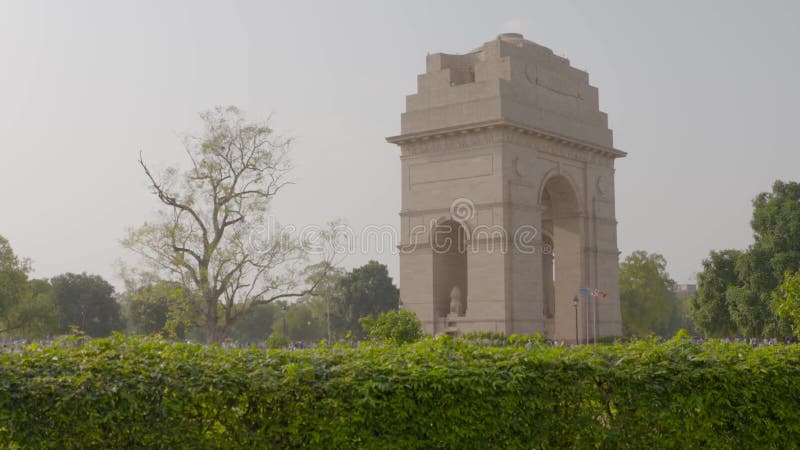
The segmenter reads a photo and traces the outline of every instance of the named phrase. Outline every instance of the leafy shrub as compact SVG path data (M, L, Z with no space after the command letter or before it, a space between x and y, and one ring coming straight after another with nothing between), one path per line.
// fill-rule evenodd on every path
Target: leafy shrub
M23 354L0 354L0 447L48 448L526 448L794 448L800 440L800 346L756 347L715 342L696 344L686 340L640 341L623 345L569 347L525 346L489 347L460 339L442 338L401 345L326 346L302 351L244 349L236 350L166 342L155 338L126 338L118 335L81 344L65 343L46 348L31 346Z
M547 340L538 333L534 336L514 334L507 336L503 333L497 332L469 332L459 337L459 339L468 341L479 345L496 347L515 346L524 346L529 348L533 345L544 345Z
M459 339L474 343L479 345L503 347L507 342L507 337L504 333L496 332L469 332L460 336Z
M616 344L624 343L630 341L629 337L606 336L598 337L597 344L611 344L618 343Z
M361 324L371 340L381 341L393 343L410 343L421 339L423 335L421 323L415 314L407 310L395 310L379 314L374 320L370 315L360 320Z
M787 272L784 277L784 281L773 295L773 300L775 304L778 317L788 321L795 336L800 336L800 272Z
M692 338L692 337L688 330L682 328L678 330L673 338L673 339L678 340L687 340Z
M288 337L280 333L273 333L265 340L265 345L269 348L275 349L284 348L288 347L291 343Z
M466 340L492 340L503 341L506 339L506 335L501 332L484 332L469 332L464 334L459 338Z

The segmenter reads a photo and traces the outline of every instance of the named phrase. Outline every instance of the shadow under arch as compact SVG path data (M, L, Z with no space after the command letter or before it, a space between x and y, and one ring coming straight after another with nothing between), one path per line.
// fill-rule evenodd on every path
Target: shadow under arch
M445 317L452 311L462 316L466 313L467 307L468 284L467 273L467 257L469 241L468 227L460 221L448 218L442 221L437 221L431 231L431 249L433 253L433 275L434 313L436 317ZM451 297L457 299L456 304L451 305Z
M540 189L539 202L542 211L541 222L543 249L549 245L551 252L542 252L541 278L542 282L542 312L545 319L545 327L549 335L564 338L576 339L572 317L575 313L572 300L578 293L581 287L582 273L581 248L582 244L579 195L575 183L565 174L559 173L555 169L547 174Z

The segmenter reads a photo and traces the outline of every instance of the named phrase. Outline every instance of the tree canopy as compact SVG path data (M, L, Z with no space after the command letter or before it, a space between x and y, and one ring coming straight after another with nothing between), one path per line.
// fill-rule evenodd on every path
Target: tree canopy
M287 183L289 139L277 135L267 123L248 122L236 107L218 107L201 115L205 129L201 137L186 137L186 151L190 165L186 171L172 166L159 175L154 174L140 157L140 163L149 182L151 190L163 207L157 219L131 231L122 244L142 255L164 279L180 283L189 298L198 298L199 302L189 302L190 313L205 330L209 340L215 342L225 339L240 318L252 312L255 306L283 299L303 296L315 288L302 283L306 280L304 243L283 232L268 216L269 203Z
M625 258L620 267L620 294L623 324L623 332L629 336L646 336L654 333L666 337L676 330L671 330L670 326L675 309L679 307L677 297L674 292L675 283L670 277L666 270L666 260L661 254L650 254L640 250L634 252Z
M19 311L20 306L27 294L28 274L30 270L30 264L28 260L18 258L14 252L8 240L0 235L0 317L3 321L0 325L0 332L8 332L23 326L20 322Z
M102 337L110 335L114 331L119 331L124 328L121 313L121 309L114 296L115 288L98 275L65 273L51 279L53 301L60 311L60 332L68 332L71 327L77 327L83 332L92 337Z
M785 275L800 271L800 183L775 181L770 192L760 193L753 201L753 213L751 223L754 235L754 243L745 251L728 250L720 252L713 252L704 263L703 270L698 276L698 293L692 300L691 314L700 329L711 336L740 335L755 337L789 334L789 315L777 312L780 304L776 295Z
M340 277L336 285L336 290L334 298L335 322L337 327L348 332L357 337L366 337L360 323L360 319L369 316L376 316L381 313L397 309L399 305L399 291L388 274L388 270L386 266L375 261L370 261L363 266L356 268Z
M57 328L58 312L52 302L50 284L45 280L29 280L28 275L31 269L30 260L16 256L7 239L0 235L0 333L11 336L34 337L42 337L54 333Z
M736 265L743 252L736 250L711 251L708 258L703 261L703 270L697 275L698 289L696 293L690 300L690 314L696 328L706 336L711 337L725 337L737 334L738 327L731 315L731 311L728 300L728 289L739 284Z
M185 318L174 316L181 309L175 307L189 302L181 285L175 282L162 280L154 280L139 286L130 286L124 296L127 309L128 325L130 330L137 334L158 334L180 338L184 336L187 330Z

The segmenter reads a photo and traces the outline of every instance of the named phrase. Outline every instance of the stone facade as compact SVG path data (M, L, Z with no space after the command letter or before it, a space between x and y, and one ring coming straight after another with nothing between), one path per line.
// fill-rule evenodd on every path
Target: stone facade
M387 139L401 148L402 194L400 260L401 299L403 306L417 314L428 333L462 333L476 331L529 334L538 332L556 340L575 341L577 315L580 340L587 335L612 336L621 335L614 187L614 160L626 154L614 148L606 114L599 110L597 89L589 85L588 74L572 67L567 60L517 34L505 34L464 55L429 54L426 73L418 76L418 92L407 97L406 112L402 114L401 134ZM599 288L608 294L600 301L580 300L577 310L572 302L582 288Z

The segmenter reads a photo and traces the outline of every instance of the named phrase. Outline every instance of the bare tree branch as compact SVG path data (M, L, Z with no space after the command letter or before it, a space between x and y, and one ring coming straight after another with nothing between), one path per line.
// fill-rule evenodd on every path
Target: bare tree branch
M186 151L191 164L188 171L168 170L162 182L153 174L140 153L139 162L153 192L167 210L160 221L132 231L124 243L151 264L155 269L184 286L185 290L202 299L201 319L211 340L218 341L225 338L236 320L257 305L310 294L321 284L321 276L305 284L298 276L307 258L304 245L279 233L273 236L258 236L259 227L264 228L269 201L289 182L286 177L290 167L285 156L292 140L276 137L267 124L247 123L237 108L218 108L200 115L206 124L203 137L186 138Z

